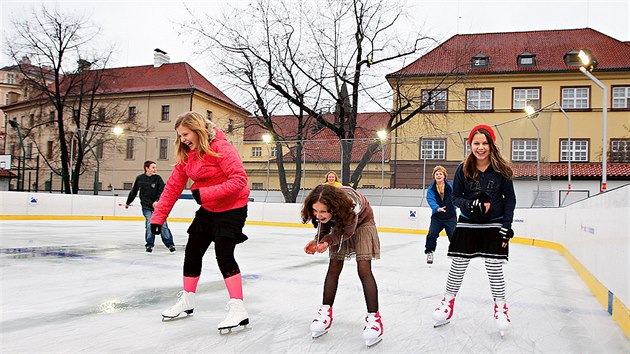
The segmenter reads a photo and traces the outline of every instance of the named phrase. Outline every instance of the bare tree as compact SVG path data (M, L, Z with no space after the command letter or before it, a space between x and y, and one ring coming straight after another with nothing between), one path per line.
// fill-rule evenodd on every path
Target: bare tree
M223 62L237 62L245 57L249 66L256 70L257 83L246 82L249 91L266 90L274 95L290 109L313 119L321 126L332 131L339 140L342 153L342 183L357 186L363 170L381 144L377 139L367 147L351 175L350 165L357 129L357 117L361 107L377 104L382 110L389 113L389 119L384 125L388 134L415 118L429 120L428 116L419 114L425 108L433 104L437 94L457 82L459 73L456 69L452 78L435 84L422 99L422 92L403 92L398 84L403 75L389 77L391 88L383 89L387 85L379 68L399 64L406 58L423 52L437 43L433 38L417 34L407 40L397 32L398 22L404 18L405 6L386 0L358 0L293 2L258 0L247 9L240 9L224 16L206 21L193 16L193 20L184 25L189 30L195 31L199 36L197 44ZM391 105L392 97L398 101L393 110L384 107ZM334 111L334 119L326 119L325 112ZM265 121L264 126L273 133L273 124ZM235 77L249 72L232 70Z
M51 10L44 5L37 9L33 8L29 17L12 20L14 31L6 40L7 53L17 62L26 84L33 89L32 101L40 107L54 107L54 115L47 115L40 109L41 120L27 131L27 136L34 136L41 130L52 124L56 127L56 135L59 146L58 154L47 156L41 152L45 149L38 149L44 161L52 171L62 177L63 188L66 193L77 193L79 188L79 177L85 170L84 162L86 154L95 149L97 144L105 144L110 138L106 138L107 131L121 120L124 112L115 104L100 98L108 83L112 81L111 73L107 71L105 67L112 50L105 52L105 56L90 46L101 30L91 24L88 19L80 15L62 12L57 9ZM22 64L24 56L30 59L27 65ZM41 142L36 139L31 139L37 144Z

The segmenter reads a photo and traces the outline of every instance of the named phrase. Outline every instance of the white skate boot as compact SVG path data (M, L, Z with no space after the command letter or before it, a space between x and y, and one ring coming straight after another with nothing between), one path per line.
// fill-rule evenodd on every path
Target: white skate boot
M434 327L438 327L449 323L451 318L453 314L455 298L449 294L445 294L441 301L441 305L437 308L435 310L432 316L434 323Z
M368 313L365 318L366 324L362 336L366 343L367 347L371 347L375 345L381 341L384 330L383 326L379 312L374 313Z
M327 333L329 328L330 328L333 320L332 309L329 305L322 305L319 309L315 319L311 322L310 329L312 333L312 338L317 338Z
M218 329L221 334L226 334L231 333L233 328L241 326L244 328L249 324L248 314L246 310L242 299L230 299L227 304L226 307L228 314L224 320L218 324Z
M495 300L494 311L494 317L496 321L497 328L499 331L501 336L503 337L510 326L510 319L508 315L508 308L505 300Z
M195 304L195 293L182 290L177 294L178 298L177 303L162 313L163 321L177 318L183 311L188 315L192 314L194 310Z

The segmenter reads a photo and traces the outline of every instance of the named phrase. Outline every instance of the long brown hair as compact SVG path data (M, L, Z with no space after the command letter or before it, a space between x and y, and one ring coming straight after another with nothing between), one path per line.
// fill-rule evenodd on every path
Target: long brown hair
M489 159L493 169L507 179L511 179L513 176L513 172L509 164L501 155L490 133L485 128L480 128L471 134L471 137L477 134L483 134L487 139L490 149ZM465 161L463 167L464 177L471 178L476 181L479 176L479 172L476 166L477 162L477 159L473 152L471 151ZM472 139L467 143L472 147Z
M323 184L314 188L305 199L303 203L303 207L301 212L302 222L307 223L315 218L314 217L312 209L313 203L320 202L327 206L329 211L332 215L336 228L341 229L354 222L355 216L353 209L353 200L344 192L342 188Z
M207 119L200 113L190 111L182 114L177 117L175 125L175 129L181 126L185 127L197 134L198 140L197 155L201 158L204 153L213 156L217 157L220 155L210 149L210 142L215 139L214 123ZM183 144L178 136L175 142L176 152L176 159L177 163L186 162L190 148L185 144Z

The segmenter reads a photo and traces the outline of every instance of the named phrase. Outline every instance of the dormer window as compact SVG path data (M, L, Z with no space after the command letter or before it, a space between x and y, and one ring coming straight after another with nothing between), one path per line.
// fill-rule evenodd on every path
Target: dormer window
M485 68L489 67L490 63L489 58L488 56L482 54L478 54L478 55L472 57L471 62L471 67L474 69L481 68Z
M535 67L536 65L536 54L534 54L526 51L522 53L517 57L518 68L526 68Z

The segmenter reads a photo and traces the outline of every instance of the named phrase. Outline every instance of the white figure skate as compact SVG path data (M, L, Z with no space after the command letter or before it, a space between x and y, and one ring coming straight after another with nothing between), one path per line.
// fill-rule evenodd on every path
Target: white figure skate
M511 323L510 319L508 315L508 308L505 300L496 300L494 307L494 316L496 323L498 331L499 330L501 337L503 337L509 328Z
M167 320L171 320L179 317L182 312L186 313L187 316L192 314L194 310L195 304L195 293L182 290L177 295L178 299L175 305L166 310L162 312L163 321Z
M312 338L316 338L320 337L328 332L328 330L331 326L333 320L332 309L329 305L322 305L319 309L315 319L311 322L310 327Z
M246 310L242 299L230 299L226 305L226 309L228 313L226 317L223 321L218 324L218 329L220 334L227 334L231 333L233 329L238 327L241 329L245 329L249 323L248 314Z
M381 341L384 330L383 326L379 312L374 313L368 313L365 318L366 324L362 336L366 343L367 347L371 347L377 344Z
M435 310L432 316L434 323L434 327L438 327L449 323L451 318L453 314L455 298L449 294L445 294L441 301L441 305L437 308Z

